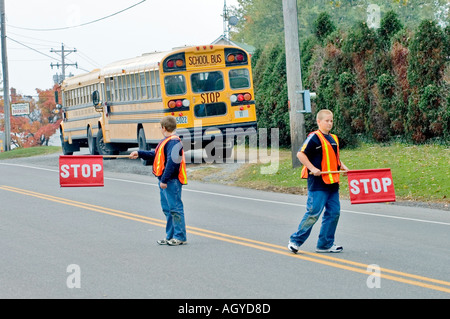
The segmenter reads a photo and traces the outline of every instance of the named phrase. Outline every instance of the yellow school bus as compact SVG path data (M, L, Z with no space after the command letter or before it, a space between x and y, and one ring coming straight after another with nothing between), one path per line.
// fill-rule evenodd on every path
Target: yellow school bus
M96 69L86 74L79 75L66 79L61 87L62 95L62 114L63 120L60 125L60 133L63 155L72 155L74 151L79 151L81 147L89 147L90 154L98 154L96 150L96 137L98 133L98 123L102 115L93 108L92 93L96 91L99 92L102 90L100 82L100 70Z
M238 47L219 45L206 45L180 48L169 52L156 52L125 60L115 62L99 70L99 90L95 108L100 114L97 125L96 150L101 155L116 154L129 148L139 146L140 150L154 148L162 138L159 122L164 115L173 115L177 121L177 132L182 139L185 149L198 149L213 144L208 155L223 157L229 156L236 137L256 134L256 115L250 57L248 53Z

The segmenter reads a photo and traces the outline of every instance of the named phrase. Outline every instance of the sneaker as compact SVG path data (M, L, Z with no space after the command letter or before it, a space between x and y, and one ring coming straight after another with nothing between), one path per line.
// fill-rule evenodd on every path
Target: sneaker
M316 252L321 253L328 253L326 252L334 253L338 253L342 251L343 249L343 247L338 245L332 244L334 245L327 249L322 249L316 248Z
M186 244L188 243L186 241L182 241L174 238L169 240L168 239L167 244L171 246L176 246Z
M167 245L169 241L169 240L164 238L164 239L157 240L157 243L160 245Z
M290 241L288 245L288 249L292 252L295 253L297 253L299 249L299 246L296 244Z

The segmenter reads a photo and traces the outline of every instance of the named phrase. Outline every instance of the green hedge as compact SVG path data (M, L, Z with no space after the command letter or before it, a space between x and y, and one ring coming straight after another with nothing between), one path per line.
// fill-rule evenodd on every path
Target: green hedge
M301 44L301 61L303 84L305 88L317 93L317 98L313 103L313 113L305 116L307 133L315 129L315 112L326 107L335 113L335 130L345 147L355 145L359 137L368 141L385 142L395 139L409 142L420 143L431 141L449 145L450 131L450 65L450 27L443 28L432 21L424 20L415 31L405 29L394 12L389 12L382 21L379 30L369 29L364 22L359 22L350 30L336 29L327 13L320 14L314 25L315 33ZM269 45L257 50L252 59L258 120L259 127L271 128L276 127L280 129L280 146L290 146L290 135L284 46L279 44Z

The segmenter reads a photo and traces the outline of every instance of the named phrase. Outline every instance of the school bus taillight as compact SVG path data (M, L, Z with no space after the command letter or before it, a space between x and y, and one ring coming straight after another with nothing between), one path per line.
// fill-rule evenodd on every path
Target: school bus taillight
M168 107L172 109L172 108L179 107L188 107L190 105L190 101L187 99L182 99L184 100L179 99L177 100L172 100L168 102Z
M244 60L244 55L240 53L236 54L228 54L227 59L227 61L231 63L234 62L243 62Z
M184 66L184 61L181 59L177 59L175 60L168 60L167 62L167 66L168 68L172 68L176 67L180 68Z
M238 102L249 101L252 99L252 95L249 93L240 93L236 95L232 95L230 98L230 101L234 103L234 102Z

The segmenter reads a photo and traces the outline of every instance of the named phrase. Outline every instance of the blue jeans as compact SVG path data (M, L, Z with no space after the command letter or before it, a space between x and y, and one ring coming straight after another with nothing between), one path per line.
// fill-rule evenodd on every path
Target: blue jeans
M322 223L317 244L317 248L322 249L329 249L334 243L335 234L340 214L340 210L339 191L335 191L331 192L327 191L309 191L308 194L306 212L302 220L299 225L297 232L291 235L290 241L298 245L299 246L303 244L310 235L312 228L319 218L323 210Z
M170 239L174 238L182 241L186 241L186 231L184 213L183 203L181 197L182 189L182 185L178 179L172 179L167 182L167 188L165 189L160 188L160 199L162 210L166 217L166 239Z

